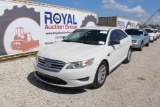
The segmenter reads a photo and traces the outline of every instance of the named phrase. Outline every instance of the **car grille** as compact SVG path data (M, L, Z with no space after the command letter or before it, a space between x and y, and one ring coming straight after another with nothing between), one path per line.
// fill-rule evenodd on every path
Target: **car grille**
M45 70L56 72L58 72L65 66L65 62L51 59L40 57L38 57L38 61L37 66Z
M50 76L40 73L36 71L35 74L39 79L48 83L56 84L61 85L66 85L67 83L67 82L59 78Z

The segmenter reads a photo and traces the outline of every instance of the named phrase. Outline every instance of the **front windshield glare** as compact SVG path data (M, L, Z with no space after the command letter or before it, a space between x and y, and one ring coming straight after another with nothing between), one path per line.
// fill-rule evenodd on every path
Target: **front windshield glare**
M63 41L66 42L64 41L69 42L77 42L89 44L93 44L100 45L105 44L107 36L107 31L101 30L97 30L83 29L79 29L77 30L76 30L67 36Z
M128 35L143 35L143 32L142 31L131 29L133 30L125 30Z

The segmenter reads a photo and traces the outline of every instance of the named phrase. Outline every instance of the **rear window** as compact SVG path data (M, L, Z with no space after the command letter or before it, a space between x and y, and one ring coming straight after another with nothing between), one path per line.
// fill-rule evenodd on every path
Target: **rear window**
M124 31L129 35L143 35L143 32L140 30L132 29L128 29Z
M150 29L145 29L148 33L152 33L154 32Z

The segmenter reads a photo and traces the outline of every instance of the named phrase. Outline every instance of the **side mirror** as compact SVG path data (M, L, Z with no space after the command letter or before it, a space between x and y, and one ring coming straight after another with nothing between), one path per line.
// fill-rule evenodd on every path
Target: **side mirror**
M109 45L116 45L120 44L120 41L118 40L113 40L109 42Z

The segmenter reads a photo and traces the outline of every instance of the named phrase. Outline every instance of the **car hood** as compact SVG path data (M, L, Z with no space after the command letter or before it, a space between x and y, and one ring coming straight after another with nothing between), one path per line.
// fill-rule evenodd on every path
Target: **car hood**
M132 39L133 40L137 40L142 38L142 36L131 35Z
M157 36L153 33L148 33L150 37L151 36Z
M50 47L45 48L40 51L39 50L38 56L44 57L46 58L58 60L63 61L67 63L72 62L84 60L88 60L86 59L82 59L87 57L88 59L93 58L92 55L98 51L102 50L105 46L103 45L92 45L80 43L68 42L61 42L56 44L55 44Z

